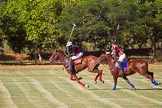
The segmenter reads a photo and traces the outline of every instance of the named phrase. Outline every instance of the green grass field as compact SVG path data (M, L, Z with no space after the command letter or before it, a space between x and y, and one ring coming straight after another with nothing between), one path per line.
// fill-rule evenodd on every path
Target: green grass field
M63 70L63 66L57 65L45 65L35 66L29 65L27 66L0 66L0 108L162 108L162 85L156 86L152 85L152 84L149 80L138 74L133 75L128 77L136 86L137 90L132 90L126 82L121 78L118 79L118 85L116 91L111 90L113 85L113 81L112 76L108 70L106 66L100 66L104 73L103 78L105 81L105 83L98 82L96 85L93 81L93 78L97 75L93 73L89 73L86 69L78 74L78 77L82 77L82 81L90 86L89 88L83 88L77 83L73 81L69 80L69 76L65 70ZM154 76L157 81L162 82L162 65L149 65L149 70L154 71Z

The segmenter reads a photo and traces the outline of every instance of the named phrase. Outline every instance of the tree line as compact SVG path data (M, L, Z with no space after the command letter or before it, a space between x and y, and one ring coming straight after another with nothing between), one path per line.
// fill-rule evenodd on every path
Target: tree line
M51 49L55 49L60 47L63 48L69 37L69 36L74 23L76 26L71 38L72 41L81 46L86 48L85 43L89 43L94 49L105 50L110 49L112 39L116 39L120 45L124 50L128 49L137 48L152 48L152 54L155 58L157 55L157 48L162 48L162 0L8 0L0 0L0 45L2 49L5 41L13 50L13 51L18 53L25 52L32 52L39 53L43 51L51 51Z

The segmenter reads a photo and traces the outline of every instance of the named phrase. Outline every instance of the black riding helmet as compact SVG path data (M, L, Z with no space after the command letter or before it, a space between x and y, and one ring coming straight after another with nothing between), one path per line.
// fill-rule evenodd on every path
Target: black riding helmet
M117 45L115 44L117 44L117 40L113 40L112 43L113 44Z

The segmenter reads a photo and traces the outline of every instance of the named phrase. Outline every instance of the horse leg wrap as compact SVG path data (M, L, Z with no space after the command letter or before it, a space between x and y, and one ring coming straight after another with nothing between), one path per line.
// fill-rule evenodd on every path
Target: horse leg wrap
M95 83L100 75L100 73L98 73L96 77L94 79Z
M74 81L76 81L76 77L72 76L71 77L70 79Z
M85 87L85 84L79 81L79 84L84 87Z
M156 86L160 84L155 80L152 81L152 83Z
M95 83L97 80L97 75L94 79Z
M100 72L99 79L101 82L102 80L102 72Z
M115 85L112 89L112 90L116 90L116 86Z
M135 88L135 87L133 83L131 83L129 84L131 88Z

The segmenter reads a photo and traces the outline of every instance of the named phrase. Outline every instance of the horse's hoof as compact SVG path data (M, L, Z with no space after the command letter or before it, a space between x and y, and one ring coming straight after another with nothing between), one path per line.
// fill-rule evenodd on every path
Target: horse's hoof
M89 85L85 85L86 88L89 88Z
M116 90L116 86L115 85L112 89L112 90Z
M156 80L153 80L152 83L156 86L160 85L159 84Z
M82 78L83 77L79 77L78 80L81 80Z
M131 88L135 88L135 87L133 83L131 83L129 84Z
M97 81L94 81L95 84L97 84Z
M100 80L100 82L104 83L104 80Z
M72 78L69 80L76 81L76 79L74 78Z

